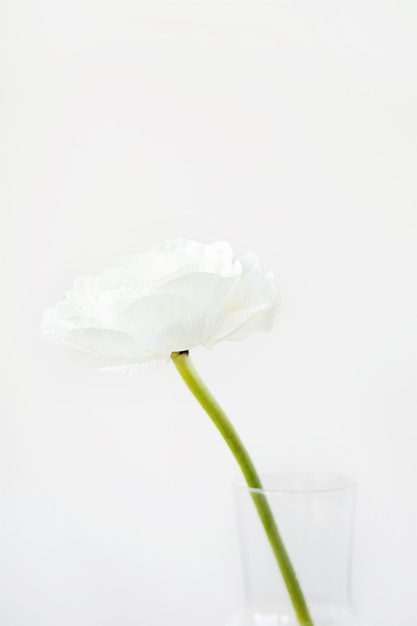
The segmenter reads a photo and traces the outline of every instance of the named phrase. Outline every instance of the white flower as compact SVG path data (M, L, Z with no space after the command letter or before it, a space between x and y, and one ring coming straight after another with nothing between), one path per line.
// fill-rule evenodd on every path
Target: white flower
M97 276L81 276L75 280L65 299L45 311L42 321L42 334L55 343L80 349L101 358L114 370L131 372L140 364L169 360L171 353L188 350L200 345L210 348L223 339L240 340L255 331L265 331L270 329L279 307L279 297L273 273L262 271L257 257L249 253L235 260L230 244L223 242L207 244L181 239L173 239L156 246L144 253L119 259Z

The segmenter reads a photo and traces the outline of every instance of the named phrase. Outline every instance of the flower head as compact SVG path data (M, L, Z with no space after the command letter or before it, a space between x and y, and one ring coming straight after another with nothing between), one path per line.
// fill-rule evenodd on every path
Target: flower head
M55 343L79 349L106 360L112 369L131 371L138 365L151 362L168 361L172 353L191 349L199 345L210 348L223 339L240 340L253 332L269 330L278 311L279 297L273 273L263 271L256 256L250 253L236 259L228 242L200 243L184 239L174 239L162 243L141 254L121 258L106 268L100 275L77 277L64 299L45 311L42 321L42 334Z

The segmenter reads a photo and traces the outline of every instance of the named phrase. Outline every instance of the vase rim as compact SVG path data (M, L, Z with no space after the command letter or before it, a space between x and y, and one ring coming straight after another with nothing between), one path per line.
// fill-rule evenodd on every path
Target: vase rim
M354 488L357 482L350 477L341 474L329 472L316 472L301 471L297 472L288 472L266 473L260 475L262 484L262 488L249 487L241 478L234 483L236 488L248 491L252 493L263 493L279 495L300 494L318 494L341 491Z

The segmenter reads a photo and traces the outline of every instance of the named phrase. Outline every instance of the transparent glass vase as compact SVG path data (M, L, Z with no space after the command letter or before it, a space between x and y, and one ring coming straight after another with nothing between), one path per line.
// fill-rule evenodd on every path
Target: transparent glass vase
M244 484L237 485L236 492L238 523L243 561L245 604L241 611L228 626L295 626L299 625L271 547L254 505L253 498L261 492L267 498L280 533L300 584L315 626L358 626L359 622L352 608L349 592L353 512L355 487L352 481L342 477L308 474L264 475L262 490L250 489Z

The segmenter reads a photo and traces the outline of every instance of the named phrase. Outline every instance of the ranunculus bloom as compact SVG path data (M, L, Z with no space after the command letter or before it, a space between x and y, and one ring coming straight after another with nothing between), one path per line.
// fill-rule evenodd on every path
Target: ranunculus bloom
M230 245L224 241L207 244L177 238L156 246L144 253L119 259L97 276L81 276L75 280L65 299L45 311L42 322L42 334L55 343L76 348L105 359L114 370L131 371L139 364L169 360L171 353L188 350L200 345L210 348L223 339L240 340L255 331L268 331L279 308L279 297L273 273L262 271L257 257L250 253L235 259Z

